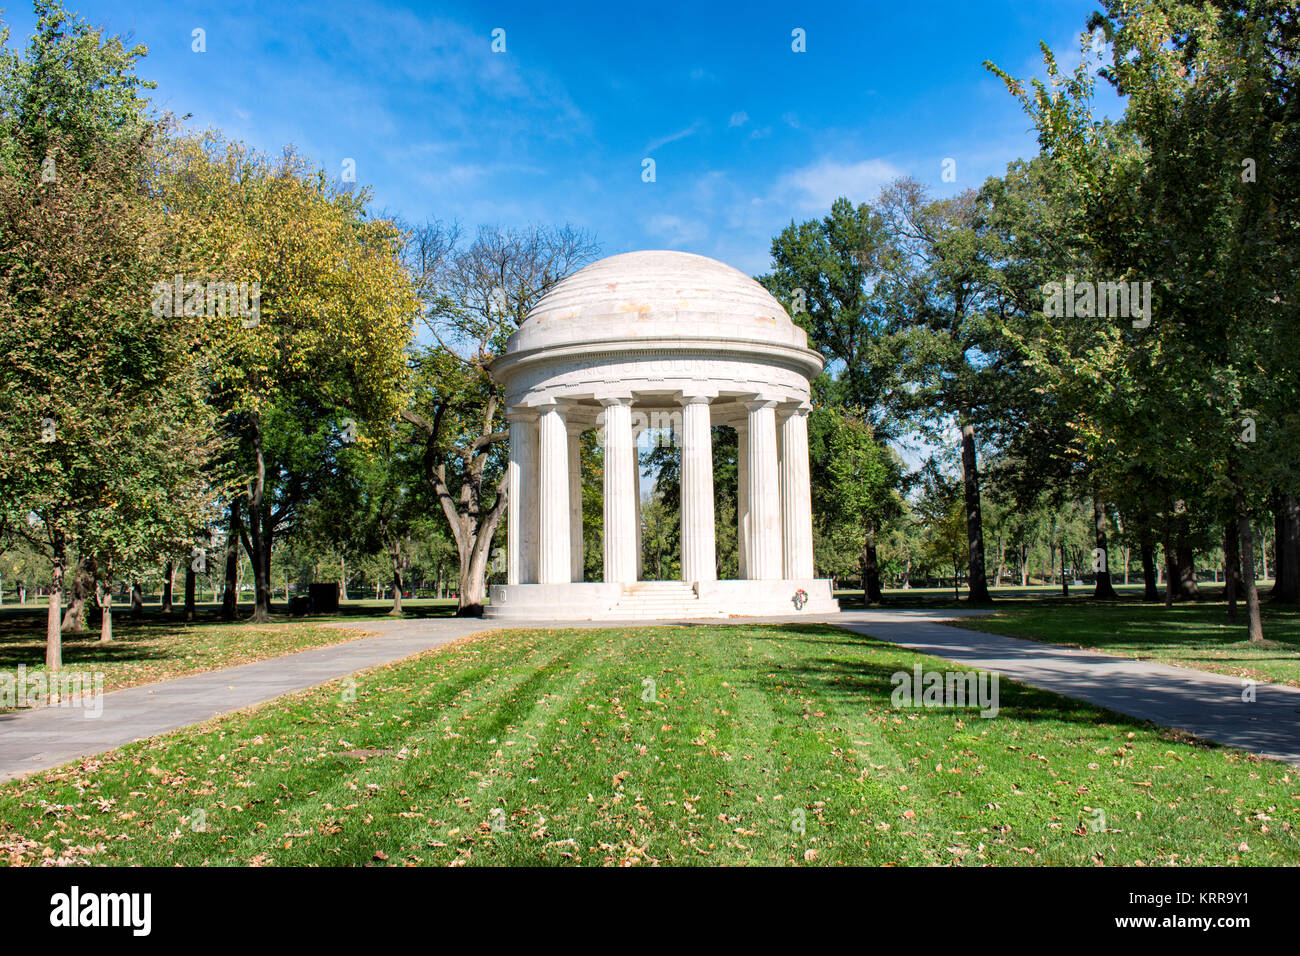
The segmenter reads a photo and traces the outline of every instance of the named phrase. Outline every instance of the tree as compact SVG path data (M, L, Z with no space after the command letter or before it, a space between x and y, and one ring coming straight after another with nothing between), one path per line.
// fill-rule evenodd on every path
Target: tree
M418 498L421 486L418 460L413 461L402 454L403 448L394 435L381 433L348 445L338 452L336 472L324 489L309 505L309 516L304 523L304 539L326 542L340 553L358 556L382 553L388 559L394 596L391 615L402 616L402 593L409 582L408 573L413 555L411 536L415 534L424 508Z
M403 255L421 302L423 323L437 344L416 355L414 400L401 412L423 450L423 474L445 518L459 555L459 616L481 616L485 599L486 571L495 534L506 510L504 447L509 434L504 425L503 396L489 371L492 360L504 352L507 340L544 293L596 255L597 245L587 233L573 228L481 229L471 243L463 244L456 229L435 223L413 231Z
M829 410L816 410L812 415L827 420L818 424L818 430L827 433L826 487L824 494L819 495L821 507L854 530L852 537L859 545L859 559L865 604L883 602L878 565L878 541L890 521L902 512L902 502L897 490L902 482L902 465L888 448L877 441L870 425L860 420L845 417Z
M954 594L959 595L959 579L961 571L967 568L969 556L964 508L964 491L959 480L955 480L940 469L936 460L931 457L921 471L921 491L914 506L914 513L921 520L923 528L922 540L926 560L940 566L946 563L954 570Z
M9 517L0 523L44 547L51 563L46 662L51 669L61 666L61 603L67 559L94 510L103 505L103 475L116 464L106 432L126 427L137 410L131 402L158 398L159 376L172 372L188 338L184 330L149 316L147 289L162 269L156 244L162 230L140 187L155 126L136 90L147 85L134 76L134 62L146 52L141 46L128 51L117 37L107 38L54 3L38 2L36 32L23 55L5 48L0 54L0 274L0 496Z
M1295 68L1279 34L1278 4L1266 1L1218 6L1155 0L1114 2L1089 23L1110 42L1110 61L1099 73L1128 99L1124 119L1116 126L1092 118L1093 65L1086 44L1084 62L1069 76L1062 75L1045 47L1050 86L1036 83L1031 90L1001 73L1037 125L1045 156L1061 188L1058 198L1080 257L1102 279L1147 279L1144 296L1150 304L1131 330L1113 321L1078 323L1073 344L1057 333L1026 344L1032 361L1047 374L1088 383L1106 399L1081 405L1081 442L1095 459L1138 459L1168 490L1164 506L1165 554L1178 557L1178 574L1170 573L1170 599L1179 578L1192 587L1188 495L1173 489L1194 488L1236 510L1240 533L1253 536L1251 516L1268 490L1294 481L1286 450L1295 447L1294 417L1285 403L1294 396L1294 337L1284 331L1295 302L1294 225L1282 212L1295 208L1294 159L1283 144L1294 137L1294 104L1277 98ZM1243 442L1243 425L1257 416L1269 422L1267 440ZM1263 639L1257 611L1249 616L1251 640ZM1255 606L1253 570L1245 580L1248 608ZM1242 540L1243 559L1255 542Z
M888 303L881 277L897 269L898 251L889 240L887 224L879 210L864 202L856 206L841 196L823 219L790 224L771 243L772 271L758 280L784 303L793 320L808 333L810 346L819 351L827 364L827 373L813 383L814 403L862 422L877 440L884 442L894 437L896 424L887 400L898 380L896 355L889 331ZM810 449L814 489L826 485L827 429L841 419L814 415L810 423ZM882 600L876 540L880 527L867 527L862 557L863 585L869 602ZM876 521L877 511L869 508L855 516L851 538L863 527L858 521ZM839 534L822 533L823 549Z
M231 464L240 479L240 493L230 500L230 547L242 544L252 564L255 590L254 621L268 619L273 541L286 535L303 507L330 477L337 450L370 428L382 429L395 420L407 387L407 350L417 303L399 258L400 232L394 223L367 213L368 191L342 189L290 148L275 161L215 135L178 139L165 156L161 191L186 240L178 252L201 305L204 284L214 279L239 288L239 308L207 307L209 338L219 349L211 386L214 404L233 445Z
M991 600L987 586L977 441L980 431L990 432L1005 403L1003 396L1018 367L999 328L1006 304L994 259L998 248L980 195L972 190L949 199L931 200L920 184L903 178L886 189L880 202L890 238L897 250L894 273L886 280L891 292L890 312L898 329L904 373L913 386L895 394L902 411L921 416L919 427L933 434L936 425L956 425L960 441L962 483L967 541L968 586L970 599L983 604Z

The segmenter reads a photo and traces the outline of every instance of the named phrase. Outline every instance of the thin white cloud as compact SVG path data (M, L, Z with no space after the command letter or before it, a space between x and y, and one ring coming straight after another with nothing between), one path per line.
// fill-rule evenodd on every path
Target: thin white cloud
M691 136L698 132L704 125L702 120L697 120L689 126L669 135L654 140L647 144L645 151L647 155L668 144Z
M677 215L657 214L645 220L644 228L647 233L661 239L670 247L680 246L685 243L697 242L706 237L709 231L706 225L701 220L685 219Z
M737 127L742 126L749 121L749 116L746 111L741 110L732 114L729 121L729 127Z
M882 159L868 159L849 163L828 159L823 159L788 173L779 180L773 195L775 201L788 203L803 211L827 211L836 198L843 196L856 203L875 200L883 186L904 174L903 170Z

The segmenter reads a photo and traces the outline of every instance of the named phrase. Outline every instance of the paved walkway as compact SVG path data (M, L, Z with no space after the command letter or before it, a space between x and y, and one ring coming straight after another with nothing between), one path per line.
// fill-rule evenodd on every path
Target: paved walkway
M1206 739L1300 764L1300 689L1268 684L1258 684L1254 703L1241 701L1242 680L1212 673L1103 655L945 626L941 621L978 612L867 610L817 618L799 617L771 618L761 622L819 621L1000 674L1012 679L1167 726L1176 727ZM258 662L104 694L101 717L88 720L79 709L48 707L0 715L0 781L51 767L244 708L375 666L385 664L501 625L479 620L356 621L342 626L374 635ZM617 627L619 622L591 622L581 627ZM558 625L511 623L511 627Z
M1300 688L1273 684L1256 684L1254 702L1241 700L1245 682L1239 678L1199 670L1066 648L943 625L931 613L902 611L853 611L840 614L839 626L929 654L1001 674L1007 678L1165 726L1176 728L1205 739L1300 765Z
M391 662L485 629L481 620L446 619L437 621L368 621L347 626L377 635L251 663L105 693L100 717L88 718L82 709L51 706L0 714L0 781L51 767L269 700L287 693L311 687L363 669Z

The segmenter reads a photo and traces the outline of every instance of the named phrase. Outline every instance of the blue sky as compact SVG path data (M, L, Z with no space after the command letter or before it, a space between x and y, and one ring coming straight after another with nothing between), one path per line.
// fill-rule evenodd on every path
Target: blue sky
M528 3L218 3L64 0L87 19L150 48L139 73L159 84L153 99L162 107L270 151L292 142L335 175L353 158L358 180L374 189L375 206L413 221L454 219L471 230L479 224L574 223L594 232L605 255L648 247L681 249L720 258L753 275L767 270L770 238L788 222L822 215L837 195L867 201L888 179L909 174L943 194L976 185L1015 158L1037 152L1027 121L1001 83L981 65L988 58L1020 77L1042 72L1037 43L1044 40L1065 60L1077 60L1077 38L1096 0L820 4ZM12 1L5 13L13 43L25 43L33 24L31 9ZM956 183L941 182L943 159L956 160ZM792 52L792 29L805 30L807 52ZM506 53L492 53L492 31L504 29ZM655 159L656 182L642 182L643 159ZM206 53L191 51L195 28L206 31Z

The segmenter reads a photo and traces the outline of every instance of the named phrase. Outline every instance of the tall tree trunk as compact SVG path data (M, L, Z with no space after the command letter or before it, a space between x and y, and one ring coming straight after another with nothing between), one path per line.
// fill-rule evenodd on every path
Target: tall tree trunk
M84 556L79 559L73 572L69 603L62 620L61 630L65 633L81 633L86 630L85 611L88 598L94 589L96 573L96 562L94 556Z
M197 575L192 560L186 564L184 591L184 609L183 618L187 623L196 620L196 597Z
M1240 532L1235 518L1227 522L1224 537L1224 560L1225 598L1227 602L1227 620L1234 624L1238 618L1237 604L1242 583L1242 570L1239 552Z
M969 599L974 603L990 603L991 599L987 585L978 470L974 427L970 420L971 412L966 410L961 425L961 439L963 474L963 485L969 560Z
M265 622L270 620L272 596L271 569L271 544L270 535L266 530L263 522L259 535L258 549L260 560L256 563L257 571L254 582L255 604L254 613L250 619L255 622Z
M1240 561L1243 574L1243 581L1248 620L1248 640L1255 645L1263 643L1262 619L1255 573L1253 529L1243 490L1239 486L1235 495L1238 529L1240 538L1241 550Z
M260 495L251 494L246 501L249 513L243 543L254 572L254 609L249 621L255 623L265 623L269 621L272 595L271 574L271 537L266 509L260 504Z
M101 625L100 644L112 643L113 638L112 611L112 585L109 581L99 599L101 611Z
M402 594L403 584L400 542L392 541L389 545L389 551L392 565L393 585L393 604L389 616L402 617Z
M1179 544L1176 554L1181 593L1186 597L1193 600L1199 599L1200 595L1195 566L1195 554L1191 547L1185 544Z
M1095 572L1094 599L1114 600L1118 596L1113 588L1109 568L1109 553L1107 543L1107 535L1105 503L1099 494L1094 493L1093 498L1094 522L1096 547L1100 552L1101 569Z
M861 558L862 581L864 593L864 601L867 605L883 603L883 593L881 587L876 539L877 528L874 520L866 523L865 543Z
M1195 565L1195 552L1191 544L1191 525L1184 501L1180 500L1175 503L1171 529L1173 535L1172 548L1169 547L1170 542L1166 541L1166 551L1174 558L1169 571L1178 579L1175 597L1196 600L1200 597Z
M164 570L162 596L160 604L162 613L169 614L173 609L173 595L176 565L175 559L169 559L165 562Z
M1181 580L1178 570L1173 543L1172 517L1167 513L1163 523L1163 550L1165 577L1164 605L1169 608L1180 596Z
M457 616L466 616L477 617L482 616L486 597L485 588L487 553L486 549L475 549L467 561L462 561L458 578L459 594Z
M222 601L221 618L226 621L234 620L237 614L240 558L239 553L240 542L243 535L242 525L241 502L237 497L232 500L229 527L225 551L224 578L224 587Z
M1060 552L1061 585L1062 595L1065 599L1069 597L1069 588L1068 577L1066 571L1066 566L1067 560L1065 543L1062 541L1059 548Z
M1145 601L1156 601L1160 599L1159 588L1159 582L1155 558L1155 550L1150 531L1144 530L1140 544L1140 558L1142 565Z
M347 578L345 558L340 555L339 586L339 599L340 603L345 603L348 601L347 588Z
M47 612L46 635L46 668L52 671L60 669L62 665L61 630L61 609L66 557L66 549L65 538L61 532L54 532L51 541L51 585Z
M247 530L243 542L254 571L254 611L250 619L253 623L264 623L270 620L271 595L271 552L274 529L269 505L266 500L266 467L260 418L255 412L251 417L251 433L257 470L247 486L245 499L248 509Z
M1275 497L1275 583L1271 591L1271 600L1276 603L1300 603L1300 503L1294 495L1278 493Z

